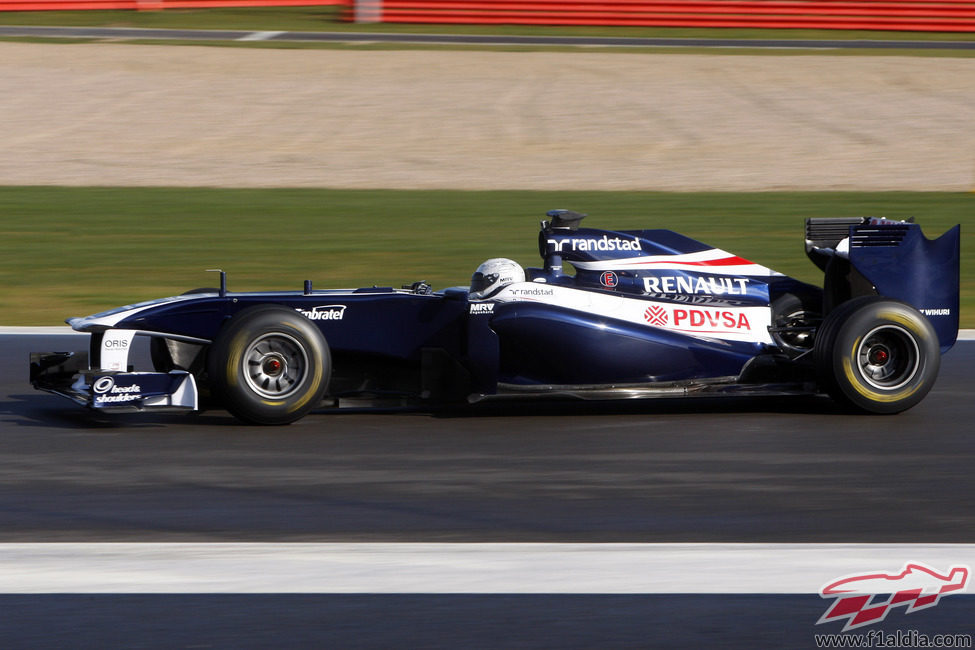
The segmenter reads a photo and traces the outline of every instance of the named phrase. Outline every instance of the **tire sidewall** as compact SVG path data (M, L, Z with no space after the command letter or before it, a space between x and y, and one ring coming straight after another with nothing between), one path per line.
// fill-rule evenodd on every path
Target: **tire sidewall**
M834 388L844 400L858 409L875 413L896 413L912 407L922 400L930 390L937 376L940 364L940 350L936 333L926 318L910 305L898 301L878 299L850 308L841 319L835 320L827 337L832 339L829 357ZM899 333L906 334L916 347L917 359L913 374L900 385L888 389L873 385L865 379L860 369L858 355L864 339L879 328L891 328Z
M327 388L331 367L330 353L324 338L318 328L295 310L276 305L261 305L242 310L229 321L218 336L208 357L208 371L213 387L223 406L235 416L245 422L259 424L285 424L295 421L317 406ZM247 381L244 354L253 341L269 334L280 334L294 340L302 349L307 359L307 365L296 390L280 399L257 394Z
M844 394L839 387L835 373L836 363L834 359L835 341L837 330L853 312L868 304L880 301L877 296L857 298L839 305L827 315L816 332L814 341L813 358L817 379L821 389L835 399L839 401L846 402Z

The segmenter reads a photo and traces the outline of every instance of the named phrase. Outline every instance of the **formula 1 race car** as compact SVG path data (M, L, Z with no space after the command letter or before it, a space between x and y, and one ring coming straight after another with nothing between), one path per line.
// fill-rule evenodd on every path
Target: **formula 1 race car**
M35 388L62 395L97 411L198 410L201 396L247 423L278 424L293 422L321 405L338 406L396 399L432 406L497 398L554 396L593 399L641 398L715 394L827 394L856 410L893 414L918 404L935 382L942 354L954 344L958 331L960 226L931 242L915 223L874 218L808 219L805 229L807 255L825 272L822 289L668 230L611 231L580 228L582 214L554 209L542 223L539 244L543 267L525 269L503 257L486 261L475 273L470 286L434 291L423 282L401 289L378 287L316 291L308 280L301 291L231 293L223 271L219 289L202 289L66 321L76 330L91 333L88 352L32 353L30 378ZM136 336L148 336L153 371L134 371L128 358Z

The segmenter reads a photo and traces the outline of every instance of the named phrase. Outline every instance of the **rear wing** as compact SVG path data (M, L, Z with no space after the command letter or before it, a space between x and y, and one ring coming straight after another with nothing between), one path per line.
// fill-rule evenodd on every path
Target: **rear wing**
M927 317L937 332L942 353L948 350L957 339L960 301L960 225L956 225L938 238L931 241L925 237L919 225L912 222L863 217L859 218L807 219L805 237L806 252L812 261L825 271L824 292L824 311L828 312L839 303L861 295L881 295L908 303Z

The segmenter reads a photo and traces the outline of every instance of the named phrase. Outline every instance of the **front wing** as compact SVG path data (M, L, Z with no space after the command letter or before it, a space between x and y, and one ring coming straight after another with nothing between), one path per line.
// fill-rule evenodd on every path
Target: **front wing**
M198 409L198 394L194 377L186 371L175 370L168 373L111 371L89 369L87 353L56 352L52 353L31 353L30 358L30 381L35 388L65 397L81 405L95 410L111 412L142 411L193 411Z

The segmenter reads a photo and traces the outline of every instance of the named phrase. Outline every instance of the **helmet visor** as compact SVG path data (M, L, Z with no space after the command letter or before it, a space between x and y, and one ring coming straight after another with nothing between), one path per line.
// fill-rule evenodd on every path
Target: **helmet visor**
M491 287L498 281L499 273L484 274L480 272L475 272L472 277L470 289L470 293L480 293Z

